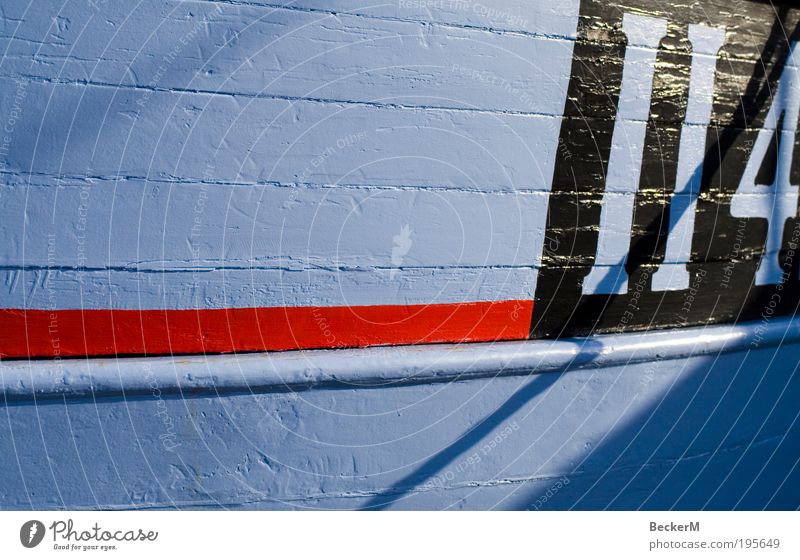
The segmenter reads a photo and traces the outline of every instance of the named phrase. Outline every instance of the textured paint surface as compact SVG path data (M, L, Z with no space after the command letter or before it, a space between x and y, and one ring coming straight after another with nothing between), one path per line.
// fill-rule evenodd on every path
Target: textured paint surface
M315 363L310 377L335 380L335 369L326 370L321 354L310 363L298 352L295 373L275 368L272 389L254 387L239 394L215 393L215 378L239 379L241 367L254 373L249 357L226 357L229 368L198 360L184 393L168 394L176 378L170 369L139 360L144 395L106 397L73 390L53 398L7 404L0 427L0 453L9 459L0 473L0 503L7 508L73 508L442 509L796 509L800 504L798 399L800 382L796 369L799 347L796 327L777 333L777 320L768 344L760 323L739 327L736 351L701 353L710 339L727 337L727 326L709 327L692 339L660 344L662 357L697 352L694 358L652 360L652 349L642 353L645 363L638 362L636 344L623 335L554 343L576 348L574 356L560 355L561 371L537 372L535 354L526 357L531 367L506 374L503 365L477 378L455 374L432 384L422 363L407 373L423 375L416 385L381 378L380 361L384 348L358 351L376 368L360 372L360 379L373 375L373 388L359 387L358 376L327 388L291 389ZM65 360L54 366L81 391L87 388ZM443 352L453 357L464 353L479 362L480 344ZM114 361L108 361L111 381L119 378ZM276 367L265 356L259 361L267 371ZM192 393L205 379L209 380L206 392ZM330 362L350 351L335 350ZM401 362L393 361L395 372L401 374Z
M689 286L690 279L686 265L691 259L691 248L694 232L697 198L700 193L707 127L710 122L713 99L716 62L716 56L725 38L725 28L693 24L689 26L688 37L692 45L693 54L686 113L682 127L676 175L676 185L670 204L670 222L668 239L666 243L664 260L653 276L653 289L657 291L685 289Z
M33 7L11 2L3 7L0 115L14 120L13 133L0 150L3 203L0 308L8 310L0 327L3 356L201 352L423 342L526 338L542 249L549 190L566 94L578 12L577 0L556 10L546 2L507 2L494 7L422 10L417 6L330 7L300 2L285 7L262 3L146 1L136 5L45 1ZM308 309L318 308L341 319L366 313L381 324L402 323L402 332L386 328L368 329L369 322L336 320L332 338L315 324ZM158 318L150 333L137 312ZM203 316L191 323L176 317Z
M205 317L286 316L285 309L323 307L347 317L349 307L402 310L444 305L474 309L530 303L529 337L538 338L755 319L765 312L789 315L800 300L800 260L793 257L800 235L796 207L796 132L794 91L800 74L789 48L797 38L798 10L745 0L707 0L689 8L643 0L566 2L434 3L407 2L369 7L347 2L333 8L310 0L282 6L269 2L180 2L148 0L136 5L46 1L3 5L0 114L7 130L0 147L3 248L0 252L0 307L18 319L56 313L21 336L14 321L0 323L7 356L22 356L20 340L38 356L66 334L89 354L109 350L112 328L96 343L57 318L78 310L98 311L108 321L112 311L143 311L159 315L206 309ZM319 343L320 331L297 338L308 322L217 324L207 333L174 320L164 323L176 340L195 340L195 345L145 344L161 350L202 351L230 327L264 343L211 344L226 351L289 348L288 339ZM480 325L481 338L466 334L467 325L430 337L418 336L364 337L358 322L339 324L334 346L408 341L491 340L522 336L518 315ZM29 342L46 321L49 343ZM144 347L139 343L110 348L121 355ZM139 328L128 339L146 340Z
M148 310L0 310L4 335L0 341L0 357L101 356L140 354L197 354L242 351L353 347L393 344L423 344L453 341L463 342L524 339L527 335L532 306L530 301L496 302L410 306L377 306Z
M624 14L622 28L627 38L621 85L604 185L597 249L593 267L582 281L582 294L615 294L626 293L628 288L627 273L624 268L629 243L634 197L638 190L643 152L643 144L650 105L651 93L658 44L666 31L666 21L661 18Z
M767 111L796 33L798 10L741 0L704 0L700 2L498 0L490 3L401 1L366 7L355 1L298 0L287 7L268 0L97 2L43 0L32 3L0 0L0 239L0 355L57 357L51 360L4 360L0 365L4 394L0 425L0 504L3 508L484 509L797 509L800 504L797 323L772 317L795 311L797 284L752 286L771 229L764 218L736 219L730 209L754 141L777 130ZM610 187L635 177L632 221L606 220L612 237L631 241L627 253L628 294L582 296L583 281L594 264L602 276L619 261L597 262L598 238L612 147L618 156ZM762 314L759 323L694 330L528 342L116 359L119 354L157 354L508 339L733 321ZM694 210L689 289L657 292L650 278L667 257L668 224L688 224L678 207ZM621 25L628 14L666 21L666 37L655 45L629 44ZM688 94L694 68L715 68L710 118L694 116ZM620 103L625 58L644 60L652 92L646 104L643 91ZM720 54L700 52L687 42L692 24L726 28ZM700 185L679 185L679 150L705 150ZM696 195L696 206L669 203L687 187ZM756 185L778 183L759 167ZM613 138L617 126L642 138ZM85 354L113 356L94 360L60 358Z
M558 152L549 204L546 253L539 269L531 337L552 337L757 319L763 315L793 315L800 299L800 261L795 257L800 230L796 202L791 198L800 168L794 106L798 70L791 52L800 37L800 13L791 2L706 1L689 4L643 0L624 0L611 4L597 0L582 1L568 95L559 143L567 148ZM644 131L643 137L616 134L627 104L624 90L631 45L624 26L628 14L641 14L649 21L666 21L666 31L654 54L650 98L629 127ZM693 67L706 67L705 80L713 83L710 116L698 114L698 91L693 89ZM692 43L699 25L725 31L721 47ZM621 153L632 162L635 154L642 153L641 167L613 169L615 154ZM757 170L759 186L742 193L740 185L750 169ZM755 272L766 262L773 272L770 282L762 282ZM703 159L688 170L683 146ZM672 283L677 245L680 249L679 276ZM628 208L611 220L612 208L622 207L621 196ZM618 250L610 253L606 240L613 239ZM608 182L622 182L628 194L618 194L619 186ZM755 149L778 136L765 150ZM658 274L666 262L668 278Z

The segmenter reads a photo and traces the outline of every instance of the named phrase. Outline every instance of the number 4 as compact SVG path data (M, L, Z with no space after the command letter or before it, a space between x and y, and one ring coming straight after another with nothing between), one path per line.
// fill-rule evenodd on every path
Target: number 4
M779 251L782 245L785 221L797 215L798 195L798 186L790 184L790 175L797 123L800 110L800 69L796 66L800 60L797 43L793 43L763 128L759 132L737 190L731 201L731 213L734 217L767 219L767 237L764 251L755 279L755 285L782 284L783 276L779 260ZM756 177L769 148L773 134L779 134L777 160L774 179L771 185L756 185ZM782 128L777 129L783 115Z

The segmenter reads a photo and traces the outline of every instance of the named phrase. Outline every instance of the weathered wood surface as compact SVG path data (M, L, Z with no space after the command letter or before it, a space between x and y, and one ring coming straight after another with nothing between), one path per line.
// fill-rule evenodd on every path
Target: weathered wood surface
M117 3L45 2L4 6L0 40L0 117L5 130L0 149L0 200L3 204L0 309L108 311L373 306L412 306L531 302L530 337L546 337L733 321L791 312L798 301L800 269L793 251L800 227L797 216L740 216L742 208L791 207L800 178L795 122L767 117L775 103L790 103L797 64L791 56L800 14L790 3L709 0L677 3L642 1L498 2L404 2L374 6L306 0L285 7L269 2L153 2L132 6ZM667 241L682 211L694 217L684 253L692 280L680 289L665 290L650 279L668 257ZM699 137L682 158L702 152L696 191L685 191L680 168L682 138ZM738 192L746 169L763 134L774 135L754 181L766 191ZM629 276L624 294L585 293L588 276L603 274ZM631 219L603 222L603 212L620 199L614 188L632 195ZM761 261L784 263L786 282L759 283ZM622 257L599 254L601 232L626 242ZM627 56L641 59L629 73L637 95L621 102ZM496 324L495 338L521 337L516 317ZM692 68L703 66L707 83L691 94ZM698 30L721 34L719 46L689 36ZM688 106L710 102L708 120ZM465 324L450 340L472 340ZM31 350L17 348L0 355L21 357ZM779 185L780 193L769 199L766 185ZM92 353L76 341L72 353ZM54 336L34 329L27 338ZM628 159L611 171L613 157ZM625 181L606 186L610 174ZM632 296L640 309L628 315ZM777 96L782 81L788 94Z

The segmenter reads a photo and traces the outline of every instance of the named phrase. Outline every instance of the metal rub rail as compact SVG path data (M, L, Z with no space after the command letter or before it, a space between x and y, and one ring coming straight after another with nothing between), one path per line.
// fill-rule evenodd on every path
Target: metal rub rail
M333 350L319 350L206 356L99 359L5 361L0 364L0 380L6 402L59 398L130 397L167 394L187 396L238 393L262 393L322 388L365 389L414 384L436 383L502 376L556 373L578 368L600 368L775 346L800 340L800 321L775 318L756 322L681 329L595 336L582 338L454 345L436 345Z

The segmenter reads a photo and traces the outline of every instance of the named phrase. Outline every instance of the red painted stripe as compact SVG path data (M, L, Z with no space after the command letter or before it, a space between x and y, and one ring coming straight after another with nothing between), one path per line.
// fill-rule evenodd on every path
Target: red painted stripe
M180 310L38 310L0 309L0 357L45 357L186 354L344 347L452 342L467 342L524 339L528 337L532 307L532 301L511 301L424 305L394 305L343 307L300 307Z

